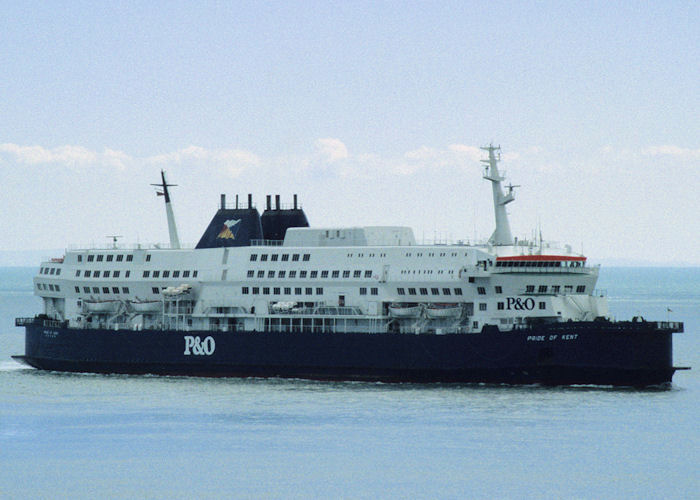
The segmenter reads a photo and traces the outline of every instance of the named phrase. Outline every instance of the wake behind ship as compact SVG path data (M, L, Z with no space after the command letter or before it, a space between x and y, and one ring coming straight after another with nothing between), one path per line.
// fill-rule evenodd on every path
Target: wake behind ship
M291 207L267 197L266 209L261 216L248 195L247 204L228 207L222 194L221 206L194 249L183 249L180 245L165 173L157 186L165 201L171 248L146 247L68 250L63 257L43 262L34 281L34 292L43 299L44 311L33 318L16 318L16 325L25 327L25 355L14 357L38 369L80 372L249 377L291 377L334 380L571 384L646 386L670 383L675 370L672 359L672 333L684 331L682 322L610 320L606 297L595 290L599 267L588 266L586 257L541 241L518 240L512 236L505 206L514 200L513 185L503 190L504 177L499 173L500 148L488 146L483 177L492 184L496 228L486 244L417 244L410 227L311 228L295 194Z

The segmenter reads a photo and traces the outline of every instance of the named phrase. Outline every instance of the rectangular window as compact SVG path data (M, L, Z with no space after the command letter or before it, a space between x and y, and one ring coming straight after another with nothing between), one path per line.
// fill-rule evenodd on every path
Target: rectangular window
M583 285L579 285L576 290L578 294L579 293L584 293L586 287Z
M152 287L152 293L155 294L159 294L160 292L159 288L157 287Z
M189 270L185 270L184 272L183 270L183 278L188 278L190 276L190 272Z
M546 308L546 303L544 302L539 302L539 309L541 310L545 310Z
M290 271L289 272L289 278L296 278L296 274L297 272L296 270L292 270ZM303 271L304 275L303 277L305 277L307 272Z
M319 295L323 295L323 288L321 287L317 287L316 290L316 294Z
M257 261L257 254L251 254L250 257L250 261Z
M448 288L444 288L442 289L443 295L451 295L451 290Z
M398 295L405 295L405 289L403 288L397 288L397 291Z
M77 261L80 262L82 262L82 255L78 255L77 257Z
M152 275L154 279L155 278L159 278L160 276L160 271L156 270L154 270Z
M249 287L242 287L241 292L241 293L245 295L249 294Z
M303 260L304 262L308 262L310 259L310 254L304 254L303 256Z
M371 295L375 295L374 296L378 295L378 288L374 287L376 288L371 288Z
M55 285L55 290L56 292L60 292L60 287L59 285Z
M479 310L482 311L486 311L487 309L487 304L485 303L480 303L479 306Z
M274 287L273 290L273 294L276 295L280 295L281 291L280 287Z
M173 278L179 278L180 274L180 271L179 270L175 270L174 272L173 270Z
M408 287L408 291L409 295L416 295L416 288L414 288L410 287L409 289Z
M126 270L125 273L125 278L129 278L130 276L130 270Z
M162 274L162 277L165 278L169 278L170 274L170 271L168 270L164 270Z
M118 254L116 257L116 261L118 262L122 262L123 260L124 255L122 254Z
M370 270L365 270L364 277L367 278L371 278L372 276L372 271Z
M132 262L133 260L133 254L128 254L126 257L126 261L128 262Z
M278 261L279 255L277 254L272 254L271 257L271 261L275 261L274 262Z
M151 254L147 254L145 260L146 262L150 262L151 260Z
M565 293L572 293L573 289L573 286L571 285L565 285L564 290L565 288Z
M538 288L538 293L546 293L547 291L547 285L540 285Z
M289 254L282 254L281 260L286 262L287 261L289 260Z
M127 287L122 287L122 293L127 294L129 294L129 288Z
M462 295L462 289L460 288L455 288L454 291L455 295Z
M427 288L420 288L420 294L423 295L428 295L428 291Z
M361 270L355 270L353 273L353 278L361 278Z
M268 260L268 254L261 254L260 257L260 261L264 261L263 262Z
M50 273L48 274L53 275L55 274L55 268L50 268Z
M144 273L143 274L142 277L144 278L148 278L150 275L150 271L146 270L142 272Z
M87 278L91 277L91 271L89 270L85 270L84 273L84 277Z
M109 287L103 287L102 290L103 294L109 294L110 292Z
M119 278L120 276L120 272L119 270L115 270L113 273L113 277L115 278Z
M305 294L308 295L312 295L313 291L314 290L310 287L306 287L305 290Z
M270 293L270 288L268 287L263 287L262 291L263 295L269 295Z
M104 255L100 254L98 255L97 256L96 261L98 262L102 262L104 258Z
M344 272L343 270L343 278L349 278L350 276L350 272L349 270L345 270Z
M439 295L439 289L437 288L431 288L431 294L434 295Z
M94 260L94 255L88 255L87 260L87 262L93 262Z
M286 295L290 295L291 293L291 288L289 287L285 287L284 290L284 294Z
M278 272L278 278L285 278L286 272L287 271L282 270Z
M502 294L502 287L500 286L495 286L495 293L498 294Z
M266 277L270 278L274 278L275 276L275 271L271 270L269 271L268 272L268 276Z
M108 271L103 271L103 277L105 278L109 278L110 276L110 271L106 270Z
M505 307L504 302L498 302L497 305L497 309L500 310L504 310Z
M260 278L264 278L265 273L264 270L259 270L257 274L257 277Z
M259 294L259 287L252 287L252 294L257 295Z
M56 271L56 275L60 275L61 273L61 268L57 268Z
M534 285L527 285L526 288L526 293L533 293L535 288Z
M198 272L199 271L195 270L193 271L192 272L192 277L195 278L198 276Z
M325 270L321 272L321 278L327 278L329 273L327 270Z
M119 294L119 288L117 287L113 287L112 289L112 293L117 294Z
M113 256L114 258L113 254L110 254L106 256L106 261L108 262L112 262L113 260Z
M483 295L487 294L486 293L485 287L477 287L478 294Z
M83 287L83 289L84 293L88 293L89 295L90 291L90 287Z
M297 295L301 295L302 293L302 289L301 287L297 287L294 289L294 293Z
M318 273L318 271L314 271L316 270L310 272L310 278L312 279L317 277Z
M366 295L367 293L367 288L365 287L361 287L359 290L359 294L362 295Z
M75 286L75 291L76 293L80 293L80 288L77 286Z
M552 292L555 293L559 293L560 289L560 285L553 285L552 288Z
M339 272L338 270L334 270L332 273L332 278L339 278Z
M299 261L299 256L301 255L297 254L293 254L292 257L292 261Z

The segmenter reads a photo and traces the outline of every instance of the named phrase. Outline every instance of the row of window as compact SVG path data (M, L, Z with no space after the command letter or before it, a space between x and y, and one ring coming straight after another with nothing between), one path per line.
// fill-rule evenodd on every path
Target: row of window
M129 288L127 287L92 287L84 286L82 289L83 293L90 294L110 294L110 290L112 294L129 294ZM75 293L81 293L79 286L75 286Z
M247 278L266 278L286 278L293 279L297 278L297 270L292 270L288 271L284 270L276 271L270 270L266 272L263 270L253 271L255 270L248 270L247 274ZM308 277L312 279L318 278L320 271L314 270L310 271L302 270L298 272L298 278L303 279ZM355 270L353 271L347 270L342 271L342 278L350 278L352 273L352 278L362 278L362 270ZM340 278L340 270L333 270L330 274L330 278ZM320 273L320 278L329 278L329 270L322 270ZM372 278L372 270L364 270L364 278Z
M40 270L40 274L49 275L60 275L61 273L61 268L56 268L50 267L52 268L45 267L41 267Z
M290 254L259 254L261 263L262 262L268 261L268 256L270 261L274 262L279 260L280 261L285 262L290 260ZM300 260L300 254L291 254L291 261L296 262ZM250 254L250 261L258 261L258 254ZM302 260L307 263L310 259L310 254L303 254Z
M410 287L406 289L401 287L397 289L397 295L406 295L406 290L408 293L408 295L428 295L428 288L416 288ZM454 295L463 295L463 290L460 288L456 288L452 289L448 288L442 288L442 295L448 296L452 295L452 290L454 290ZM441 295L440 288L430 288L430 295Z
M87 257L87 262L101 262L103 261L110 262L114 261L119 262L126 260L126 262L133 262L133 254L105 254L88 254ZM83 259L83 255L77 255L77 261L82 263ZM150 261L150 253L146 258L147 261Z
M364 257L364 253L359 253L358 252L357 257L361 258ZM372 253L369 253L368 256L370 258L374 258L376 254ZM353 253L349 253L348 255L347 253L347 258L351 258L355 255ZM380 253L379 256L381 258L386 257L386 253Z
M434 270L401 270L401 274L433 274ZM437 274L443 274L446 272L451 275L454 274L454 270L437 270Z
M496 261L496 267L583 267L583 262L579 261Z
M60 286L58 285L50 284L38 283L37 285L37 289L51 291L60 292Z
M245 286L241 288L241 293L244 295L252 294L253 295L292 295L292 287L251 287ZM295 287L293 295L314 295L314 287ZM362 286L359 290L359 295L367 295L368 288ZM323 287L315 287L315 295L323 295ZM378 288L373 287L369 289L371 295L378 296Z
M180 270L175 270L171 272L170 270L163 270L162 272L158 270L151 271L145 270L142 275L143 278L161 278L165 279L173 277L173 279L180 278L181 274ZM197 270L189 271L191 270L183 270L182 273L182 278L188 278L190 277L195 278L199 275Z
M121 271L119 270L110 271L110 270L101 271L97 270L92 271L90 270L84 270L82 274L83 278L111 278L121 278ZM124 270L124 278L130 278L130 270ZM75 274L76 278L81 276L81 271L77 269Z
M549 289L550 293L559 293L561 289L561 285L552 285L550 288L546 285L539 285L537 289L537 293L547 293ZM586 287L585 285L579 285L575 288L577 293L585 293ZM535 293L535 285L526 285L526 293ZM564 288L565 293L571 293L573 290L573 285L565 285Z

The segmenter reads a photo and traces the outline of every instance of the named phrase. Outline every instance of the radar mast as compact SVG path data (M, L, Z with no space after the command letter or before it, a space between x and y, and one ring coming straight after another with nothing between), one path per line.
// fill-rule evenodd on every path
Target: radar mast
M490 244L499 246L506 245L513 245L514 243L505 206L514 200L513 189L518 186L508 185L508 194L504 194L500 183L505 180L505 176L501 176L498 169L498 161L500 161L500 146L494 147L491 143L489 146L479 148L488 152L489 156L487 160L481 160L481 162L486 164L483 178L489 180L492 184L495 219L496 226L492 235L489 240Z
M165 178L165 174L163 170L161 170L161 184L150 184L157 187L157 196L164 196L170 241L170 247L173 249L181 249L172 206L168 187L178 186L174 184L168 184Z

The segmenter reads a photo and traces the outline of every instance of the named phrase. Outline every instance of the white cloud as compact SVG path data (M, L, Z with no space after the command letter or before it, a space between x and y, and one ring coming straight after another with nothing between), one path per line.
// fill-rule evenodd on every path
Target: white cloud
M146 163L163 165L172 164L184 165L191 164L195 166L207 166L222 169L229 173L231 176L236 177L242 173L246 168L259 165L261 161L259 157L253 153L245 150L229 149L210 150L197 146L192 145L185 148L169 153L144 158Z
M98 158L98 154L83 147L79 146L67 145L49 149L39 146L25 146L8 143L0 144L0 152L13 156L17 162L30 165L47 164L61 164L69 167L82 166L95 163Z
M315 144L317 152L323 159L329 162L334 162L347 159L349 156L347 148L343 142L335 138L322 138L317 140Z
M646 156L671 156L686 159L700 159L700 149L696 149L684 148L673 145L662 145L658 146L652 146L642 150L642 154Z

